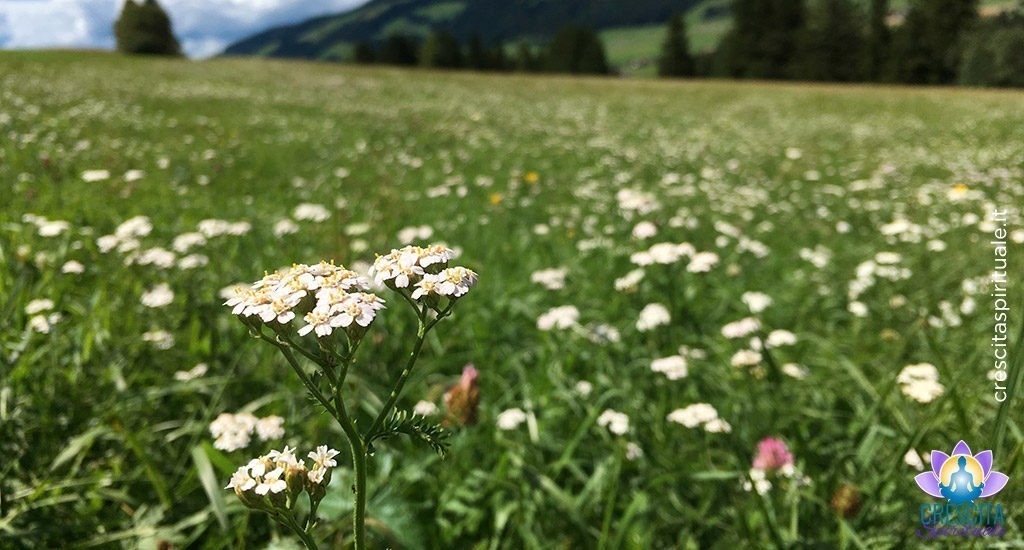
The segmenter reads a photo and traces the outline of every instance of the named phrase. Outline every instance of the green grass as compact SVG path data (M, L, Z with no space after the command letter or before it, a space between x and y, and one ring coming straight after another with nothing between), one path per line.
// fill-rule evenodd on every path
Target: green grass
M224 487L233 469L273 447L339 445L342 437L303 395L300 384L273 350L248 337L217 292L282 266L328 259L356 267L399 245L401 229L422 226L463 253L457 262L480 272L480 282L429 341L399 406L440 398L468 362L480 370L480 424L456 428L448 461L404 438L382 442L371 461L370 532L378 548L620 548L775 547L899 548L914 545L919 505L936 501L917 490L904 453L945 450L964 437L975 451L998 448L994 466L1012 479L998 500L1008 508L1007 543L1021 545L1022 437L1019 415L998 408L991 397L990 233L978 225L993 204L1018 209L1023 200L1024 95L989 91L481 75L232 59L192 62L64 52L9 52L0 56L0 178L6 194L0 212L0 490L0 546L150 547L167 540L177 547L256 548L287 536L260 514L249 513ZM393 293L381 292L387 301L349 377L352 399L370 399L394 376L414 331ZM215 235L188 251L209 261L196 269L137 264L132 250L101 252L98 241L132 216L148 216L153 231L139 238L139 250L172 249L175 238L218 219L252 224L242 235ZM773 303L757 316L765 332L785 328L798 338L749 368L730 365L750 340L725 338L722 326L752 315L740 297L751 290L767 293ZM286 438L230 452L214 449L208 426L220 413L241 411L285 417ZM784 438L807 485L772 474L773 488L764 496L742 489L759 439ZM687 243L720 259L707 273L687 272L687 262L646 266L634 290L616 290L615 280L638 268L630 257L659 243ZM351 470L342 462L321 511L322 548L345 545ZM894 383L903 366L933 363L945 392L928 404L912 400ZM732 426L729 433L711 433L667 421L669 412L707 402ZM652 360L677 354L683 345L705 352L688 358L688 376L673 381L651 369ZM538 317L563 304L579 308L578 327L539 331ZM635 327L642 308L664 303L673 321L647 333ZM25 307L48 298L61 319L42 335ZM862 506L841 518L829 504L841 487L856 486ZM175 293L171 304L155 309L141 305L141 294L163 282ZM533 272L565 268L566 287L549 291L530 279ZM496 428L497 415L516 406L533 420L507 432ZM628 432L618 436L596 422L609 409L629 415ZM296 206L322 204L331 216L321 223L293 219ZM175 344L160 350L141 337L154 329L170 332ZM39 216L68 223L56 236L41 236ZM1021 295L1013 289L1011 332L1019 342ZM1018 244L1011 245L1011 289L1024 267ZM597 323L615 328L619 341L597 343ZM174 374L207 363L207 375L181 382ZM658 227L653 239L631 236L641 220ZM803 380L778 372L790 362L808 369ZM107 169L111 177L87 183L82 173ZM277 235L274 227L286 219L300 231ZM84 274L62 273L69 260L82 262ZM898 235L883 234L895 219L908 222ZM867 307L867 317L851 313L852 300ZM1019 347L1009 372L1022 373ZM372 412L352 409L362 426ZM969 192L955 201L956 183ZM644 454L626 457L632 443Z

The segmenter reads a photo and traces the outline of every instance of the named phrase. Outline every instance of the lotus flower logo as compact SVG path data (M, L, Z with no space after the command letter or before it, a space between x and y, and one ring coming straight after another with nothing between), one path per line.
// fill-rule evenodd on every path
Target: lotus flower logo
M1001 491L1010 479L1003 473L992 471L993 454L991 450L986 450L975 455L962 439L953 449L951 455L934 449L931 454L932 471L922 473L915 477L916 484L926 493L934 497L947 499L951 504L970 503L977 499L991 496Z

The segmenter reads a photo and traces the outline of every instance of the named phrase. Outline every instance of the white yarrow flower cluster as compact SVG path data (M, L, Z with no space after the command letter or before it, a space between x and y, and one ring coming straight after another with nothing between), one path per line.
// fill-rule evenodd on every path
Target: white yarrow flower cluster
M680 409L676 409L667 416L668 421L677 423L689 428L695 428L702 427L707 431L713 433L726 433L731 432L731 426L724 420L719 417L717 411L712 405L705 403L696 403Z
M172 303L175 295L167 283L161 283L143 293L140 300L143 305L150 308L159 308L164 307Z
M310 452L307 456L315 463L311 469L307 469L305 461L296 458L295 449L285 446L282 451L273 450L266 454L251 460L234 473L225 489L231 489L248 505L259 502L261 497L279 495L286 492L292 501L304 490L317 495L317 500L323 497L322 487L330 481L330 470L338 464L333 458L339 452L320 445L315 452Z
M764 293L755 291L745 292L741 295L741 299L745 305L747 305L751 312L755 314L759 313L763 311L772 304L772 298L768 295Z
M373 294L365 292L369 286L367 279L350 270L325 262L313 265L297 264L287 269L270 274L252 284L250 288L239 290L224 303L231 307L234 314L246 317L257 317L264 323L286 325L301 315L307 324L298 330L299 336L313 332L319 337L329 336L337 327L350 328L353 324L365 328L374 320L377 312L384 307L384 301Z
M728 338L733 339L746 337L760 329L761 324L757 318L752 317L749 317L724 325L721 330L722 335Z
M407 246L400 249L393 249L390 253L376 258L370 272L376 285L388 287L394 289L413 287L423 279L426 273L436 274L446 269L448 261L455 257L455 252L449 248L439 245L432 245L427 247L413 246Z
M644 332L649 331L659 326L666 325L671 321L671 317L667 308L663 305L659 303L647 304L640 313L636 325L637 330Z
M48 334L53 326L62 319L62 315L58 312L44 313L53 309L54 305L54 301L47 299L36 299L29 302L25 308L25 313L30 316L28 323L29 329L42 334Z
M210 433L215 438L214 447L226 451L234 451L248 446L254 432L261 441L279 439L284 436L284 419L279 416L271 416L260 418L245 412L233 414L229 413L221 413L209 426Z
M567 273L567 269L563 268L551 268L533 272L530 278L532 282L540 285L549 290L559 290L565 288L565 280Z
M927 363L909 365L903 368L897 377L897 381L901 386L902 392L909 397L921 403L927 403L944 393L944 386L938 381L939 373L935 366Z
M651 367L652 371L662 373L670 380L675 380L685 378L688 374L687 361L682 355L674 355L668 357L656 359L652 362Z
M616 435L623 435L629 431L629 417L625 414L611 409L607 409L597 418L597 424L602 427L606 427L612 433Z
M411 294L412 299L417 300L432 297L446 297L450 299L456 299L466 294L477 283L478 275L472 270L459 266L445 269L438 273L425 273L420 281L416 283L416 287Z
M511 408L498 414L496 421L496 424L499 430L507 431L515 429L527 420L527 415L521 408Z
M554 307L540 316L537 321L537 329L544 331L549 331L553 329L568 329L577 326L580 313L576 307L571 305Z

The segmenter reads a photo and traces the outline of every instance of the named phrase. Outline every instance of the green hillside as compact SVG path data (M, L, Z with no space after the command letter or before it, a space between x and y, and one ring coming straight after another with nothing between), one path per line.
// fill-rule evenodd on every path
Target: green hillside
M687 12L688 32L693 52L712 51L731 26L729 7L732 0L640 0L636 2L605 0L590 2L583 0L482 0L478 1L396 0L372 0L349 12L315 18L292 25L272 28L230 45L225 51L225 55L249 55L347 61L351 59L354 46L359 42L380 43L391 34L404 34L423 39L434 29L450 30L463 41L472 33L479 33L485 42L513 42L525 39L537 43L545 41L559 27L569 22L586 24L601 30L610 63L626 75L637 76L653 75L654 63L664 33L664 23L673 12L681 10ZM981 0L983 14L989 15L1020 5L1016 0ZM898 24L909 5L909 0L892 0L892 24Z
M513 0L442 1L426 0L374 0L348 13L310 19L295 25L273 28L231 45L223 52L228 55L256 55L315 59L344 60L354 44L361 42L380 42L393 34L407 34L421 39L435 29L449 30L462 40L477 32L486 42L523 40L543 41L566 23L579 23L599 29L629 29L643 35L638 41L629 36L623 42L622 53L612 52L612 59L632 59L646 55L659 38L659 28L674 12L685 11L698 20L693 23L714 22L719 28L728 13L728 0L639 0L628 2L621 0ZM634 44L644 44L637 49Z

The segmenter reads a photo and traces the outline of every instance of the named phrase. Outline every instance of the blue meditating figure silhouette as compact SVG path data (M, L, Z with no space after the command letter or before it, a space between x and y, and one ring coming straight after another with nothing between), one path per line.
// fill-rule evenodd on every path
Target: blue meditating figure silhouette
M979 497L984 487L984 482L974 486L974 476L966 470L966 457L961 456L958 461L959 469L950 476L950 481L948 485L939 484L941 495L948 499L950 503L968 503L972 502Z

